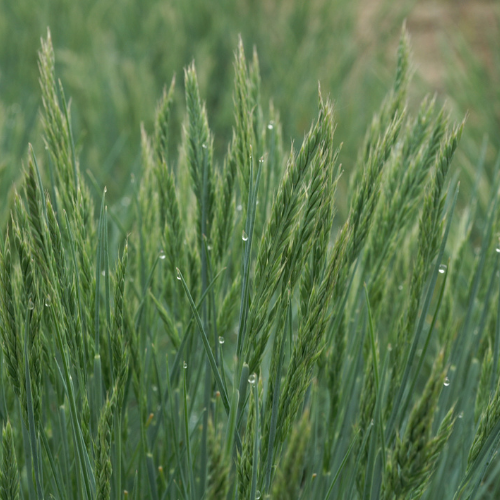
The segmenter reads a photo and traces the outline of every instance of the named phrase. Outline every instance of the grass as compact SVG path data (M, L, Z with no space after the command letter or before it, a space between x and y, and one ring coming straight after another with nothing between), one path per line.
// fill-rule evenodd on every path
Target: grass
M456 207L459 187L453 163L465 122L454 123L432 98L425 98L414 114L406 106L411 71L409 37L403 28L398 50L394 81L369 124L355 163L345 172L340 164L343 154L333 103L319 90L317 115L299 147L283 150L282 125L275 107L262 105L257 54L247 60L241 39L234 56L234 123L226 154L220 162L194 63L184 70L185 112L176 158L172 151L174 81L160 96L150 127L141 127L141 169L132 182L129 207L108 205L107 189L94 182L102 195L97 212L87 179L82 175L69 106L57 77L51 35L43 40L39 56L43 138L50 160L43 170L35 148L30 146L21 184L17 186L0 249L0 330L3 349L0 368L0 418L3 424L0 499L20 498L285 499L497 498L499 492L500 390L498 379L500 327L498 282L500 215L497 171L486 220L476 214L474 199L461 211ZM347 186L347 216L336 215L340 190ZM122 218L134 221L132 230L125 229Z
M71 99L72 124L83 176L88 180L87 171L96 177L100 186L107 185L109 202L129 203L133 192L129 175L140 178L141 164L139 125L143 122L148 130L153 130L155 103L163 88L176 74L169 134L168 162L176 162L185 111L183 68L196 59L197 74L215 134L214 147L217 159L222 158L232 135L233 117L232 83L233 77L233 54L240 33L248 48L257 47L262 78L260 90L265 105L271 98L280 117L287 145L291 138L299 143L316 109L318 79L341 104L337 107L338 125L345 143L344 161L353 159L366 122L376 107L391 77L383 68L388 44L395 39L410 1L397 3L381 0L385 11L377 12L376 44L359 37L357 17L361 0L312 0L306 4L298 0L284 2L263 0L236 2L225 0L212 5L196 0L118 0L105 0L96 5L95 0L82 0L76 5L65 0L49 0L43 4L35 4L30 0L21 0L15 3L1 0L0 5L0 135L0 197L7 197L11 183L20 180L20 165L28 140L36 146L41 161L45 161L39 116L41 104L39 91L36 50L49 25L53 36L57 73ZM4 227L9 211L1 210L0 222Z

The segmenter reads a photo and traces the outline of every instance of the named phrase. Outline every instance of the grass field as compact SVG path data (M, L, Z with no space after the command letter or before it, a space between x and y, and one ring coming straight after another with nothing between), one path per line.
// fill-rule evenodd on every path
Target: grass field
M467 117L458 96L448 105L415 83L409 35L401 20L412 6L381 4L379 44L358 41L358 4L342 2L224 2L210 13L199 1L137 4L126 0L118 11L110 2L52 2L42 6L23 1L0 4L5 32L30 19L34 26L54 19L55 26L38 43L38 34L20 28L12 46L2 45L0 128L2 223L0 237L0 410L1 438L0 499L93 498L204 499L496 499L499 495L500 394L499 373L500 333L500 164L495 155L494 119L478 128L480 106ZM386 55L395 31L401 33L393 57ZM489 89L488 78L472 88L474 97ZM448 82L464 81L450 69Z

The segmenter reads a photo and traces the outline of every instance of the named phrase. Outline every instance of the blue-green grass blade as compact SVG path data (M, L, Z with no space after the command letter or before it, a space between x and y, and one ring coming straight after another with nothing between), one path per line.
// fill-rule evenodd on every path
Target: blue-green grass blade
M184 428L186 443L188 466L188 473L190 488L190 498L195 498L195 486L193 466L193 462L191 454L191 447L188 420L187 395L187 376L184 372L184 389L183 393L184 399Z
M330 497L333 491L333 489L340 475L348 460L358 436L357 433L352 439L348 449L343 458L341 463L338 468L331 482L328 490L324 499L325 500L329 500Z
M258 380L255 380L253 387L253 394L255 402L255 431L253 455L253 461L251 489L250 500L257 500L257 474L258 470L259 448L259 437L260 431L259 418L260 408L259 410L258 387Z
M67 499L71 498L68 491L64 494L62 489L64 485L65 481L62 479L60 471L56 466L50 445L47 438L45 430L41 425L40 432L41 442L48 459L51 472L52 472L52 478L55 485L60 499L68 498Z
M448 276L448 265L441 286L438 300L432 321L429 330L427 334L422 352L409 389L407 396L403 405L402 415L406 414L406 410L410 401L419 374L424 361L433 331L437 320L441 305Z
M215 378L218 389L221 395L222 400L227 416L230 412L230 408L226 388L220 374L215 362L215 359L211 350L208 339L206 334L200 317L193 299L190 293L186 283L179 269L177 269L177 274L181 282L187 296L200 331L205 350L213 373ZM241 440L238 433L236 437L238 448L241 449Z

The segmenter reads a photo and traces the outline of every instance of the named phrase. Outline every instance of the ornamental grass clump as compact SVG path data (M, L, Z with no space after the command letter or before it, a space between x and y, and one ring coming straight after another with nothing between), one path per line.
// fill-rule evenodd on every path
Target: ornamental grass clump
M170 125L175 79L158 101L153 132L141 127L142 176L130 179L132 195L125 224L118 208L107 204L106 189L81 170L62 84L56 79L50 32L42 44L39 61L44 139L48 153L42 159L31 146L0 243L0 331L3 350L0 367L0 417L3 427L0 499L54 498L249 499L296 499L496 498L499 493L500 393L498 378L500 331L498 271L500 220L498 171L486 221L478 225L475 204L463 205L453 162L465 122L455 123L437 100L426 97L412 115L406 99L411 73L409 38L404 28L398 50L395 82L369 125L355 164L341 167L342 145L336 134L335 106L322 89L318 96L318 113L300 146L284 151L279 113L261 103L257 52L248 63L241 40L235 53L234 128L225 158L218 158L194 63L184 73L186 114L177 161L172 161ZM349 200L345 221L335 216L339 195Z

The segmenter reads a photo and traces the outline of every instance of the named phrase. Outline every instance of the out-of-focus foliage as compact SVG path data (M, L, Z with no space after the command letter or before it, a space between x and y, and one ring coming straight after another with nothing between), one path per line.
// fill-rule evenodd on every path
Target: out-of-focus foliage
M73 127L83 171L90 169L99 181L108 186L111 198L115 199L139 165L139 125L143 120L147 129L151 126L151 112L162 89L176 73L178 81L172 112L175 124L184 113L182 69L196 58L199 82L215 134L215 155L220 159L231 136L232 112L233 52L240 33L246 47L257 47L262 79L261 100L267 108L271 96L282 121L285 140L301 141L317 105L317 85L320 80L323 93L335 100L338 129L345 143L344 162L352 160L366 124L385 91L391 75L375 69L382 54L387 53L387 40L397 40L406 1L396 7L383 0L370 19L378 27L369 26L371 36L367 39L365 26L359 24L367 3L357 0L255 0L205 2L201 0L79 0L50 0L41 2L0 0L0 162L3 166L0 195L4 196L15 178L19 177L21 160L28 139L41 136L32 129L37 126L40 104L37 65L37 48L49 25L55 45L58 74L72 103ZM172 146L180 139L180 128L170 132Z

